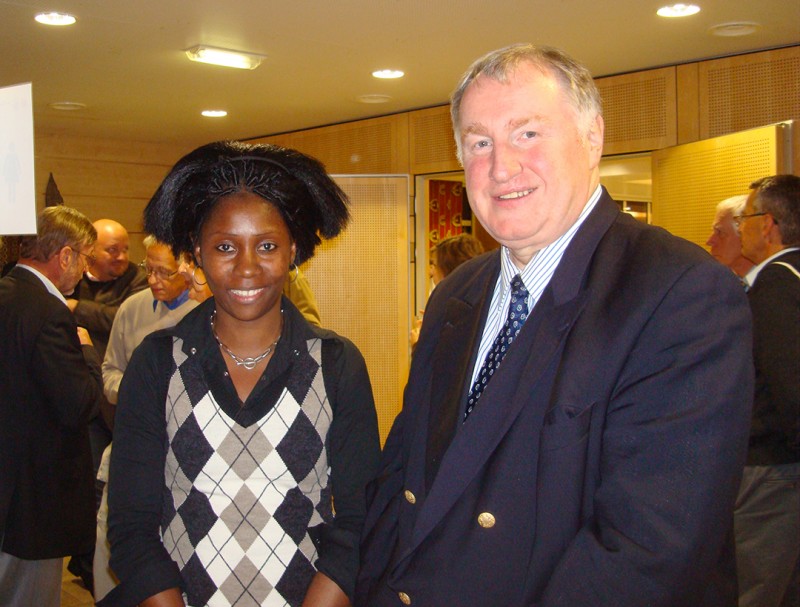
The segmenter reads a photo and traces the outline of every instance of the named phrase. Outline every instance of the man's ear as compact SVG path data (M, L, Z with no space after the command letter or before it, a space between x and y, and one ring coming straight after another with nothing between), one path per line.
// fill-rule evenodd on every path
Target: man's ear
M57 252L59 269L63 271L70 267L73 261L73 254L77 254L70 246L65 246Z
M768 243L775 244L782 246L782 240L779 225L770 213L766 213L763 217L764 220L762 226L762 234L764 238Z
M587 148L590 152L591 164L592 169L598 165L602 156L604 139L604 120L601 114L597 114L591 121L585 137L585 141Z

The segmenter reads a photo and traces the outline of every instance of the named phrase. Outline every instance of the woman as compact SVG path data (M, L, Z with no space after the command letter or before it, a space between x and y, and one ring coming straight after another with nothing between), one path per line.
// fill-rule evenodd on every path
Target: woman
M245 605L348 606L358 564L358 539L364 514L364 486L376 468L379 450L376 414L364 360L353 344L335 333L311 326L281 292L291 267L309 259L321 237L335 237L348 221L346 198L318 162L299 153L274 146L221 142L201 147L178 161L145 210L145 228L180 253L191 250L213 294L174 328L150 335L134 354L121 384L110 476L110 517L111 565L121 582L104 605Z

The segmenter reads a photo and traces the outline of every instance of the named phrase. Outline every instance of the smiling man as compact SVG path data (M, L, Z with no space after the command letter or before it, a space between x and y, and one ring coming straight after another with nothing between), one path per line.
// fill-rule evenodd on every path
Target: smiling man
M558 49L518 45L490 53L470 67L452 97L453 126L474 216L503 247L461 265L436 288L428 304L401 411L386 442L381 473L373 488L362 548L362 566L355 604L360 607L468 605L472 607L531 606L700 607L732 605L737 601L732 535L732 511L746 451L752 381L749 315L744 291L731 273L696 246L625 216L598 182L604 127L599 94L588 71Z

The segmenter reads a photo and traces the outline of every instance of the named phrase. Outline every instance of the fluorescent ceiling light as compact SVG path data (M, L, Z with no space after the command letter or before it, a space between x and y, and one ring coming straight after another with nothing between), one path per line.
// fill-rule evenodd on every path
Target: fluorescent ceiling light
M82 103L69 101L60 101L58 102L53 102L48 105L53 109L63 111L74 111L86 109L86 105Z
M724 37L733 37L750 35L756 32L760 27L759 23L751 22L729 22L712 26L709 31L712 35Z
M214 118L218 118L227 116L227 111L223 110L205 110L201 112L202 116L207 117Z
M190 60L205 63L227 67L242 69L254 69L258 67L265 56L246 52L212 47L203 45L199 45L186 50L186 54Z
M41 24L57 26L64 26L73 24L76 22L76 18L70 14L54 12L47 13L40 13L35 16L35 20Z
M658 9L657 14L663 17L684 17L696 14L700 11L700 7L692 4L676 4L669 6L665 6Z
M401 78L404 76L404 72L400 70L384 69L372 72L372 76L376 78L385 79L392 79Z
M357 96L357 100L362 103L369 104L374 104L385 103L391 100L392 98L391 96L382 94L365 94L358 97Z

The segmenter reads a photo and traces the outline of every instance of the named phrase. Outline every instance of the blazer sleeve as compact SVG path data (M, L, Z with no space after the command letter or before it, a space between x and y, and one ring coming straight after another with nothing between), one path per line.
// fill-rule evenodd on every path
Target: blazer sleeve
M599 486L588 498L593 515L574 537L555 570L537 607L570 607L588 605L671 607L701 605L711 584L708 572L714 571L731 538L733 508L745 459L752 402L753 376L750 320L745 295L723 268L707 262L692 266L678 277L648 318L622 322L621 330L640 330L610 397L599 446Z
M77 429L85 425L98 412L102 389L99 358L94 348L90 346L81 346L77 333L77 327L67 308L60 304L42 325L33 350L30 371L61 424L68 428Z

